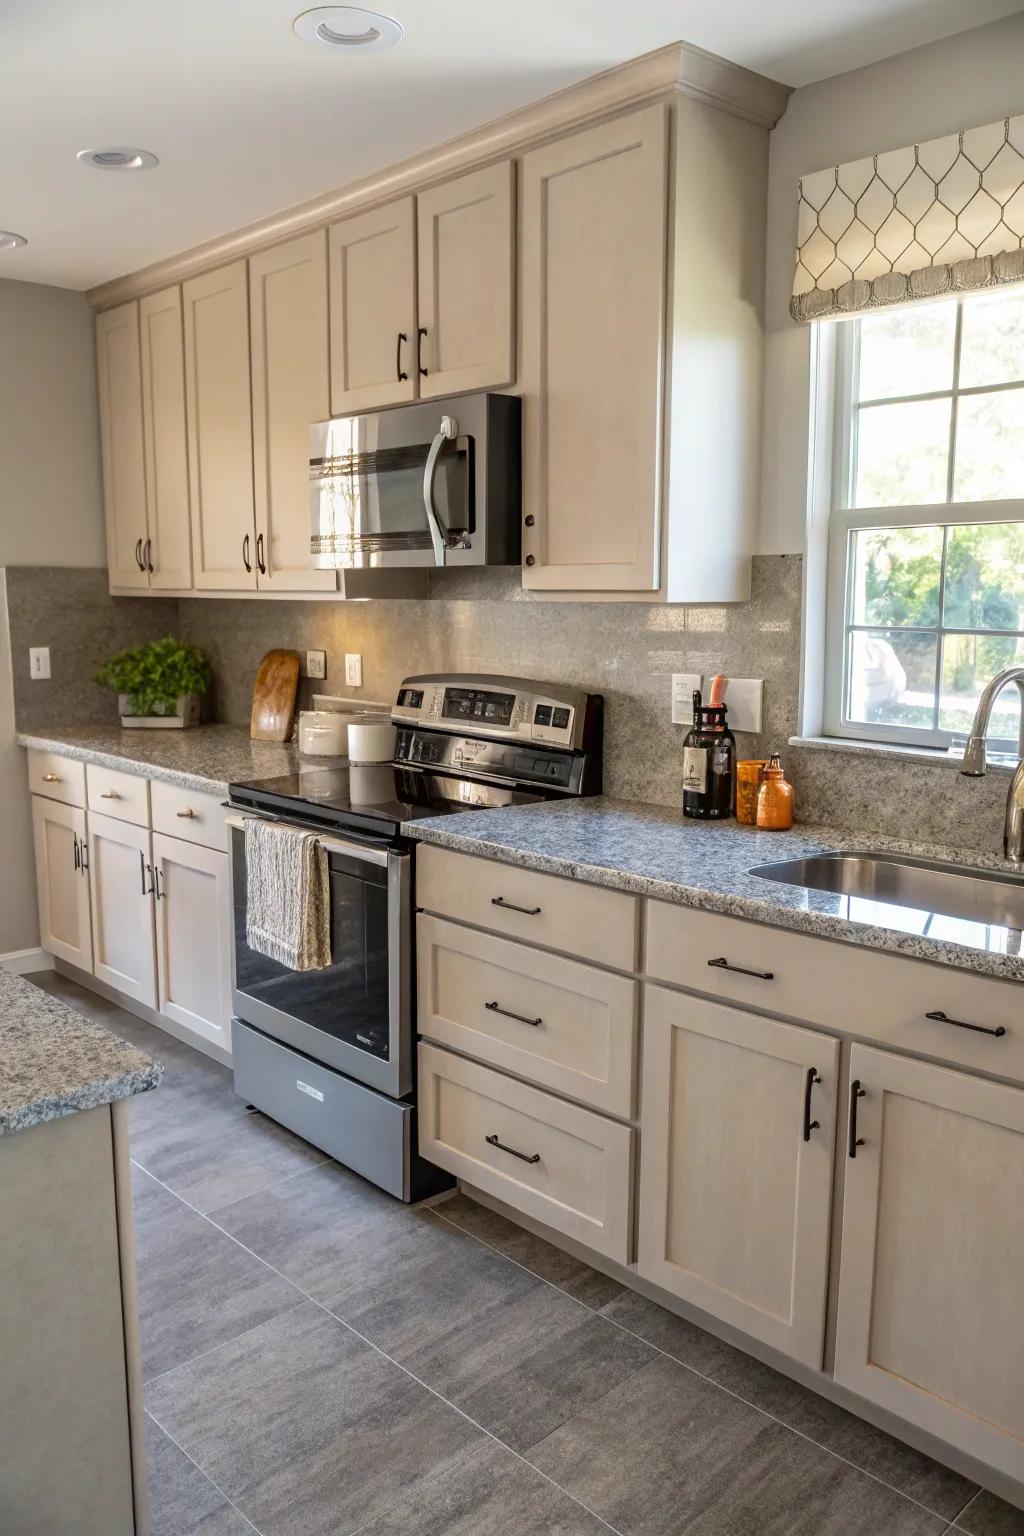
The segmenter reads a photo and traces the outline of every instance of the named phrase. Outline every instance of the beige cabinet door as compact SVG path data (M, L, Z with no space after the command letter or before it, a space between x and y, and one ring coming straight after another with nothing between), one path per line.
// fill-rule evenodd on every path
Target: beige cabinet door
M33 794L32 808L41 947L47 952L88 972L92 972L92 946L86 842L86 815L85 810Z
M148 534L144 453L142 387L138 304L134 301L96 316L97 371L109 582L115 588L146 588L150 584L143 553Z
M841 1384L1018 1480L1024 1479L1024 1329L1021 1304L1024 1269L1024 1091L856 1044L851 1053L851 1105L858 1089L855 1126L847 1130L835 1374Z
M509 160L456 179L422 193L417 197L418 311L420 358L426 372L419 375L420 398L432 398L462 391L496 388L514 382L514 166Z
M661 516L667 201L667 107L657 105L573 135L527 154L523 160L522 384L524 399L524 515L535 520L524 528L524 586L535 589L645 591L658 589Z
M190 522L181 289L177 286L143 298L139 303L146 486L148 510L148 534L143 556L152 589L189 589L192 584Z
M645 988L638 1269L641 1276L814 1369L822 1366L839 1044L820 1034L649 985Z
M260 590L336 590L336 571L313 568L310 550L311 520L309 473L309 427L329 414L327 244L322 229L250 258L249 275L257 583Z
M331 226L328 231L330 274L331 409L334 415L345 415L412 400L417 397L418 375L415 300L415 202L411 196Z
M93 920L93 975L128 996L151 1007L156 1007L156 979L150 829L90 812L88 823L88 868Z
M172 1021L231 1054L231 894L227 854L162 834L153 834L153 863L155 872L156 924L160 1012Z
M187 281L182 288L185 346L186 388L194 585L200 590L242 590L256 587L247 263L242 260Z

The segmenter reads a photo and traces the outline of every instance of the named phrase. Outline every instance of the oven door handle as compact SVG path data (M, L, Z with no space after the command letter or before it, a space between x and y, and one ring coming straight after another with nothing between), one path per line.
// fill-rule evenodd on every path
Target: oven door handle
M391 851L384 847L377 848L334 837L317 834L320 845L327 853L339 853L381 867L387 868ZM270 820L279 825L290 826L295 830L316 832L316 828L307 828L296 826L292 823L278 821L271 817L245 816L227 816L226 825L236 830L244 831L246 820Z
M457 419L443 414L438 432L434 437L429 448L425 465L423 484L423 499L427 522L434 553L435 566L445 567L448 542L448 533L442 526L435 498L435 484L438 461L446 445L458 440L459 426Z

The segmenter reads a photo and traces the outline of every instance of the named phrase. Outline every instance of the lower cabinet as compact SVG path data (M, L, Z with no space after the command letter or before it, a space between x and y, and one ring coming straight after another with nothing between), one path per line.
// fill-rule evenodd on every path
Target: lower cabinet
M152 878L149 828L101 815L89 814L88 864L93 926L93 973L99 980L149 1007L156 1007L157 1002L152 903Z
M1022 1321L1024 1250L1024 1091L856 1044L851 1052L851 1088L839 1285L835 1378L851 1390L1017 1479L1024 1480L1024 1327Z
M32 805L41 947L47 952L87 971L92 971L93 954L87 861L86 816L84 809L33 794Z
M153 862L160 1013L230 1053L231 984L230 891L227 854L155 832L153 836Z
M640 1181L638 1271L644 1278L807 1365L822 1367L839 1042L822 1034L648 985L644 1011L643 1122Z

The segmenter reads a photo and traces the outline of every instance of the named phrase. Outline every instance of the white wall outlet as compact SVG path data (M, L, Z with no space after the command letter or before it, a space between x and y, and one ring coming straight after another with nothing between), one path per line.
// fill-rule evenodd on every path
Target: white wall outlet
M358 653L345 653L345 682L348 687L361 687L363 682L362 669L362 656Z
M51 672L50 651L49 647L33 647L29 649L30 667L30 677L34 680L46 680L51 678Z
M672 674L672 697L671 718L673 724L692 725L693 719L692 697L693 692L702 688L704 674Z
M326 675L326 653L321 650L307 650L305 671L308 678L315 679L324 679Z
M750 733L761 733L762 727L764 680L729 677L725 698L727 709L727 723L732 730Z

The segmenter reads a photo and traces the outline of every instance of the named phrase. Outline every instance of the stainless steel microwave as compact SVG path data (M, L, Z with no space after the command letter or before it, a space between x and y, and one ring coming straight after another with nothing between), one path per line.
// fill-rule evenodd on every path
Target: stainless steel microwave
M311 554L316 567L350 569L404 566L519 565L521 545L521 400L509 395L483 393L317 423L310 429Z

